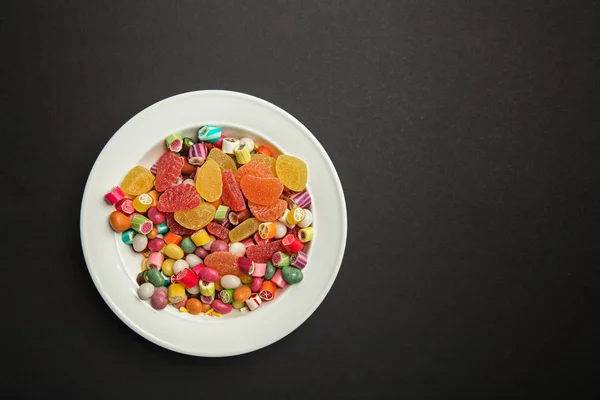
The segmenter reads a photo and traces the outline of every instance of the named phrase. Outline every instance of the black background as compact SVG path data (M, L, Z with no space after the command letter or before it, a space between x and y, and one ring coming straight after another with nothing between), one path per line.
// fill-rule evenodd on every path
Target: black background
M392 398L530 397L542 394L549 398L599 395L594 383L599 371L598 158L600 147L599 45L600 6L596 2L396 1L127 1L104 2L62 1L3 1L1 15L3 183L4 301L2 394L37 398L56 392L78 397L105 398L117 394L127 398L233 396L277 398L321 398L336 391L334 398ZM106 141L133 115L156 101L178 93L204 89L228 89L258 96L287 110L311 130L331 156L344 187L348 210L349 230L344 262L334 286L318 310L296 331L267 348L246 355L220 359L195 358L168 351L136 335L113 314L96 291L84 263L79 238L79 208L87 175Z

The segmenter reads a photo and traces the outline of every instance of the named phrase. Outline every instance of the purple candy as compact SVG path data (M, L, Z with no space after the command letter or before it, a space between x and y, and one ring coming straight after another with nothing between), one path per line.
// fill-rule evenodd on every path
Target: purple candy
M217 252L220 251L227 252L229 249L228 243L222 240L215 240L212 244L210 249L212 253L213 252Z
M157 167L158 163L154 163L151 167L150 170L152 174L156 175L157 171Z
M304 269L307 263L307 254L302 251L298 251L300 252L294 253L290 256L290 265L291 265L299 269Z
M200 246L195 249L194 254L203 259L210 253L207 250Z
M205 162L207 155L207 150L205 144L201 142L199 142L190 147L188 154L188 162L193 165L201 165Z
M311 204L312 200L310 195L307 190L303 192L294 194L290 196L287 200L291 207L292 209L295 205L296 207L305 208Z

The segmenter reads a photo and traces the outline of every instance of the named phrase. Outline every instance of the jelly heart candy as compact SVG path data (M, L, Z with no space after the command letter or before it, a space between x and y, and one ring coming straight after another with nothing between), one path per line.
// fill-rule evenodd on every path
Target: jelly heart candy
M247 174L241 180L241 188L243 193L248 200L259 205L269 205L274 203L278 199L282 192L283 188L282 182L277 178L260 178Z
M223 170L222 175L223 188L222 197L222 202L232 210L237 212L245 209L246 207L245 201L231 170Z
M246 257L255 262L256 263L265 263L269 262L274 254L279 251L285 251L282 245L282 240L278 240L262 244L248 247L246 250Z
M244 274L239 270L237 263L237 256L229 252L217 251L219 252L214 252L206 256L203 261L206 267L212 268L218 271L220 276L230 275L234 275L241 278Z
M240 185L241 180L244 176L248 175L252 175L257 177L264 178L274 177L274 175L270 168L266 165L257 161L252 161L239 168L235 174L235 180L238 185Z
M229 233L229 238L231 242L239 242L251 236L257 232L260 222L255 218L248 218L233 229Z
M198 192L206 201L211 202L215 201L221 197L222 193L222 187L221 170L218 164L213 159L208 159L198 170L196 176L196 188Z
M174 185L181 173L184 163L182 158L178 155L170 151L166 151L159 159L157 163L157 169L155 185L156 190L162 192Z
M169 188L160 196L157 205L158 211L167 212L172 212L182 210L189 210L199 206L201 202L200 196L193 186L186 184L180 184Z
M136 196L148 192L154 184L155 179L153 174L148 169L141 166L134 166L127 174L120 185L121 190L128 195Z
M197 207L189 210L181 211L176 211L174 214L174 218L179 224L188 229L194 230L198 230L209 224L214 219L216 210L211 204L203 202Z
M256 153L251 155L251 161L254 161L259 162L264 164L271 169L274 177L276 174L276 162L275 158L271 157L271 156L259 153Z
M297 192L304 190L306 186L307 178L307 167L304 161L303 161L298 158L288 155L280 155L276 161L276 172L277 176L287 188Z
M237 169L236 165L232 158L217 148L213 147L210 151L207 159L211 159L219 165L222 170L228 169L235 173Z
M285 200L277 199L273 204L269 205L259 205L248 201L248 207L250 211L259 221L264 222L273 222L279 219L283 214L287 208L287 204Z

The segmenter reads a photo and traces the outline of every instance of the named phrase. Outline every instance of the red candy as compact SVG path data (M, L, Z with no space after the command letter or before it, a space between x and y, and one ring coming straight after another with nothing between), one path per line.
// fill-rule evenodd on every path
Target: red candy
M282 240L281 242L287 253L291 254L296 253L304 248L304 244L296 235L292 234L287 234Z
M174 217L173 213L166 213L166 217L167 225L168 226L170 231L180 236L188 236L192 235L195 231L186 228L180 225L174 218Z
M227 240L229 236L229 229L228 229L221 225L213 222L211 222L207 225L207 229L209 233L213 235L217 238L223 240Z
M117 202L115 206L116 209L121 212L125 214L129 215L135 212L135 210L133 206L133 202L134 201L129 198L123 198Z
M184 163L183 159L179 156L171 151L166 151L159 159L157 163L157 170L155 182L155 188L160 192L162 192L174 185L178 177L180 176Z
M265 263L271 260L271 256L278 251L283 251L282 240L278 240L264 244L261 244L249 247L246 250L246 257L257 263Z
M226 169L222 171L222 183L223 181L222 195L221 199L224 204L230 207L230 209L237 212L245 209L246 207L245 201L231 170Z
M189 210L198 207L201 201L200 197L194 185L181 184L169 188L160 196L157 207L160 211L167 212L172 212L182 210Z

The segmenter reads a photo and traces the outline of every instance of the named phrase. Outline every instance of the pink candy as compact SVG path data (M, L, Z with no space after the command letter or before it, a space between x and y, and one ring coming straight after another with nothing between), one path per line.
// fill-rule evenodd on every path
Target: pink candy
M280 268L279 267L271 279L271 280L274 284L280 288L284 288L288 285L287 283L283 278L282 272Z
M254 277L250 287L252 292L258 292L260 289L264 281L261 277Z
M147 265L151 268L160 269L164 260L164 256L162 253L158 252L154 251L156 252L153 252L149 255Z
M122 199L125 198L125 195L121 189L117 186L116 186L112 188L110 192L106 194L104 198L105 198L106 202L111 205L114 205Z
M161 238L156 237L156 238L149 240L147 246L149 250L156 252L160 251L163 248L164 244L164 240Z
M206 267L201 268L198 273L200 279L209 282L214 282L218 280L219 278L219 274L217 270L213 268L204 266Z
M166 221L166 214L163 212L159 211L157 207L153 206L149 208L147 213L148 217L154 224L159 225Z
M226 314L230 312L232 309L232 305L223 303L220 299L215 299L212 303L212 308L216 311L222 314Z
M262 277L265 275L267 263L254 263L254 270L252 274L251 275L255 277Z

